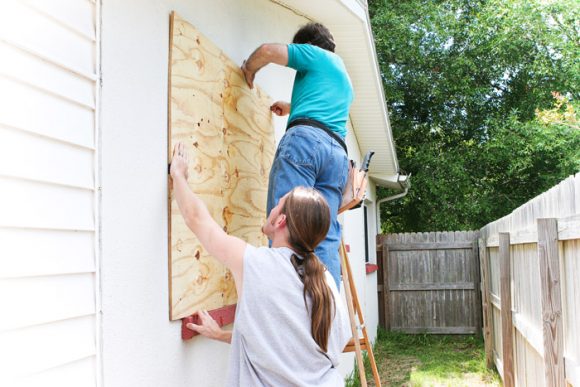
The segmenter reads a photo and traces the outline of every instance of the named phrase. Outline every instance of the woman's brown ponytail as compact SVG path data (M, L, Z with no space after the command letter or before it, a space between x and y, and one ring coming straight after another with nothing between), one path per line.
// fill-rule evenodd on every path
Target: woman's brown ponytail
M328 350L328 342L334 311L334 300L333 295L325 279L325 268L313 251L316 246L326 237L330 224L330 210L325 200L319 192L311 188L297 187L287 196L282 212L286 215L289 237L289 242L293 250L297 253L292 256L292 262L297 272L304 284L304 299L307 304L307 295L310 300L311 320L311 332L314 339L324 352Z

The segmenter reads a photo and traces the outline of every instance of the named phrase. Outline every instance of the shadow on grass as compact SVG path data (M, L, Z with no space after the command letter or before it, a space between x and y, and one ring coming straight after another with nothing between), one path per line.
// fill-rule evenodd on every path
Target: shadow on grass
M475 336L457 335L435 335L421 334L413 335L379 330L374 348L377 365L383 386L500 386L499 379L497 373L485 367L485 357L483 341ZM360 386L358 371L356 369L347 381L347 386ZM369 385L374 385L369 360L365 357L365 372Z

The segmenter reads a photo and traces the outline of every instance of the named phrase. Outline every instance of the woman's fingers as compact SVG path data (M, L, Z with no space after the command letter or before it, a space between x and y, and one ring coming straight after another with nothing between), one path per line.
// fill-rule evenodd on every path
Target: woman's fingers
M198 332L200 332L200 329L204 327L201 326L193 323L187 323L186 326L189 329Z

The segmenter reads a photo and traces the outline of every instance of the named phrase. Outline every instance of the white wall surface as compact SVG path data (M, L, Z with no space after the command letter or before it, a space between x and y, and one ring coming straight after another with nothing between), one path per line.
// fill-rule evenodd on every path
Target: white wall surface
M180 337L180 322L170 322L168 317L167 224L167 109L169 13L175 10L219 46L227 55L240 64L261 42L289 42L297 28L307 20L268 0L227 1L223 0L182 1L150 1L125 0L102 2L102 98L101 111L102 189L102 260L101 264L103 381L105 387L126 386L222 386L225 380L229 354L228 345L198 337L184 343ZM294 71L271 64L257 74L257 82L274 100L290 98ZM359 289L365 284L363 243L362 263L352 261ZM346 354L340 368L344 374L352 370L352 354ZM276 118L276 138L281 138L286 120ZM347 238L352 247L360 250L360 235ZM358 222L355 212L346 216L348 222ZM376 326L368 325L369 333L374 334ZM347 233L359 227L346 226ZM355 144L350 152L357 153ZM376 294L376 287L368 292Z
M365 323L370 340L374 342L378 325L378 301L376 272L366 275L365 254L364 214L363 207L346 212L342 216L344 243L350 247L349 259L361 306L364 316ZM370 181L367 190L367 197L364 204L367 208L368 245L369 253L369 263L376 264L376 193L375 186ZM356 161L359 166L365 155L361 154L356 137L351 127L346 139L349 152L349 158Z

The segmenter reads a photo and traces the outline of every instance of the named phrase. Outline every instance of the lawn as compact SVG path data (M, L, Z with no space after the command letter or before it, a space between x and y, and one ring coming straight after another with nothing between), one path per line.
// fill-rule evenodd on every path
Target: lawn
M474 336L452 335L430 335L424 334L412 335L390 332L379 330L374 349L378 369L380 374L382 385L389 386L500 386L501 382L497 372L486 368L483 340ZM346 385L350 387L360 386L358 371L356 369L347 381ZM373 387L374 383L368 359L365 359L365 367L368 384Z

